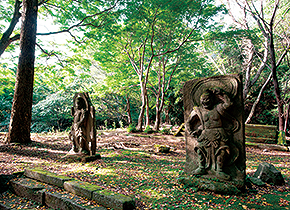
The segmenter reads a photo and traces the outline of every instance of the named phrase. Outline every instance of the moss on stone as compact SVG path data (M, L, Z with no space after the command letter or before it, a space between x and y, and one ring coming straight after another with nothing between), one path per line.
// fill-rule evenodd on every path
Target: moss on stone
M64 175L58 175L58 174L43 170L43 169L38 168L30 169L32 168L26 170L30 170L30 171L45 175L51 177L53 177L63 179L70 179L68 180L73 179Z
M187 188L191 188L192 187L198 190L203 191L212 191L216 193L225 194L238 194L242 192L232 183L230 182L224 182L217 179L205 178L197 176L189 176L183 175L178 178L178 181L182 184Z
M71 185L75 186L79 188L82 188L89 191L99 191L103 189L102 187L88 183L89 182L84 182L76 180L72 180L74 181L68 181L64 183L67 183Z

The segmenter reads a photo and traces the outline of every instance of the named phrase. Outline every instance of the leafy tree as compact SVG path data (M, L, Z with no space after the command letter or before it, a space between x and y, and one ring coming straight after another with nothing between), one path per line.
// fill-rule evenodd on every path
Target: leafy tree
M204 28L209 19L220 9L213 6L211 1L170 1L153 1L149 0L139 1L128 1L121 2L124 4L124 10L118 11L120 15L116 17L113 23L110 27L106 27L103 34L98 34L97 38L102 49L98 50L98 56L100 60L113 56L115 66L120 66L120 63L126 63L126 69L130 63L132 70L127 70L133 73L128 76L136 75L138 79L140 88L140 95L142 103L138 121L137 129L142 131L143 117L147 106L146 123L147 126L149 122L148 83L151 69L158 69L156 63L163 60L165 65L173 65L178 63L177 55L184 45L193 41L195 36L199 34L201 29ZM164 92L166 88L163 89L163 93L159 92L162 88L158 88L155 92L158 99L155 101L158 103L161 97L161 103L157 106L157 118L159 118L164 102ZM91 33L87 35L92 37L96 35ZM116 54L121 54L126 56L116 56ZM157 122L156 130L159 127ZM158 78L162 78L161 73ZM108 71L115 72L112 70L108 69ZM101 63L105 68L103 61ZM125 69L120 70L125 72Z
M36 36L44 36L57 34L64 33L69 33L76 42L79 42L76 35L73 34L77 31L84 31L83 28L88 26L101 27L106 23L106 19L110 11L117 5L118 1L111 0L97 1L91 1L87 0L81 1L68 0L64 1L60 0L38 0L39 12L39 18L46 19L46 20L50 17L55 19L54 23L62 26L60 30L48 32L49 33L38 32ZM20 11L23 2L19 0L5 0L0 2L0 11L2 12L2 16L0 16L0 19L9 24L8 28L3 32L0 41L0 57L9 45L20 39L19 28L18 30L17 24L21 15ZM4 28L3 24L0 28L1 32ZM14 16L10 17L11 13Z
M281 86L278 80L278 68L287 54L290 48L290 41L289 36L285 35L289 32L289 23L287 20L289 13L289 5L282 1L278 0L274 2L268 1L264 6L263 2L256 2L240 1L236 0L237 4L238 4L243 8L248 11L255 21L264 38L266 39L267 43L266 47L269 52L269 62L273 81L274 91L277 103L278 115L278 127L280 134L278 135L282 135L286 128L284 128L285 120L283 110L284 103L281 94ZM285 137L280 143L285 143ZM272 9L265 9L270 8Z

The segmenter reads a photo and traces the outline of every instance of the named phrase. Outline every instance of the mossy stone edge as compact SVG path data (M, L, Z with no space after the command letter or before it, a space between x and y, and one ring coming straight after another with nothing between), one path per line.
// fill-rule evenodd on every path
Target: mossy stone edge
M63 175L60 175L37 168L31 169L32 168L24 170L24 175L30 178L50 184L63 188L68 191L77 195L83 196L89 199L94 200L102 205L109 208L126 210L135 209L135 204L134 200L130 197L122 194L107 190L103 189L102 187L85 182L80 181Z

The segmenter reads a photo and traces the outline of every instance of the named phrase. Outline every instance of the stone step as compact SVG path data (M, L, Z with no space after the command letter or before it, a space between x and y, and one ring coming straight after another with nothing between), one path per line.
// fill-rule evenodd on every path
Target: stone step
M25 198L30 201L32 201L40 206L45 206L49 207L53 209L70 210L106 210L107 208L100 206L97 202L91 201L87 199L68 192L63 189L59 188L27 178L18 178L10 181L13 193L18 196Z
M42 206L39 204L29 200L18 196L8 191L5 192L0 194L0 210L4 210L21 209L40 209L40 206L42 210L54 210L51 208Z
M24 175L30 178L46 183L56 186L60 187L69 192L74 194L96 202L107 208L112 208L116 210L128 210L135 209L135 202L131 197L118 193L104 189L102 187L85 182L79 181L65 176L61 176L50 172L45 171L41 169L25 169Z
M36 169L25 169L24 174L25 176L42 182L56 186L63 188L64 184L65 180L66 181L74 180L71 178L66 176L60 175L53 173L40 169L34 168Z

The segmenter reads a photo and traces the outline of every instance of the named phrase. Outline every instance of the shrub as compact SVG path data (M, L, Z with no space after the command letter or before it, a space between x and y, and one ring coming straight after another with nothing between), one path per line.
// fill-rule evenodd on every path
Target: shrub
M129 133L133 133L137 131L135 126L133 124L129 124L129 126L127 128L127 132Z

